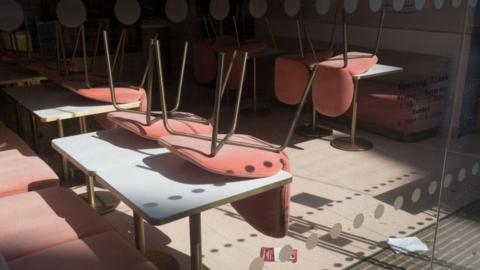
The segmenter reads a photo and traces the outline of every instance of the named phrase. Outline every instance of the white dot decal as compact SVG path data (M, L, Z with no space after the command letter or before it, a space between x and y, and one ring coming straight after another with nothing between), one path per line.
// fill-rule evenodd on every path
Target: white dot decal
M8 32L13 31L19 28L22 24L24 20L24 12L22 6L14 0L4 0L0 2L0 30Z
M462 0L452 0L452 7L457 8L459 8L461 4Z
M405 0L393 0L393 7L395 11L401 11L403 9L405 2Z
M311 250L316 247L317 244L319 239L319 235L316 233L312 233L307 239L306 244L305 244L307 249L310 250Z
M122 24L127 25L132 25L136 23L140 17L141 13L141 8L139 4L136 0L117 0L114 8L114 12L116 17Z
M316 11L321 15L323 15L327 14L330 8L331 2L330 0L316 0L315 7L316 7Z
M214 19L218 20L222 20L226 18L228 15L230 11L230 4L228 0L212 0L209 7L210 13Z
M374 215L374 216L376 219L380 219L383 216L385 208L384 209L384 205L378 205L375 210Z
M249 270L262 270L264 266L264 262L262 258L258 257L256 258L252 261L250 265Z
M184 21L188 14L188 5L186 1L184 0L168 0L165 5L165 12L168 18L173 22L178 23Z
M284 9L287 15L291 17L292 17L296 16L299 12L301 7L301 3L300 0L285 0L284 5Z
M417 10L422 10L424 7L426 0L415 0L415 4L414 2L415 8Z
M434 3L434 5L436 9L440 9L442 8L444 4L444 0L435 0Z
M369 0L369 4L370 8L373 12L377 12L381 9L383 0Z
M332 239L337 239L340 235L342 231L342 225L339 223L336 224L331 228L330 235Z
M355 229L356 229L360 228L363 224L364 223L364 219L365 219L363 214L358 214L355 218L353 222L353 225Z
M78 27L83 24L86 19L87 11L85 6L82 1L78 0L61 0L57 5L56 9L56 13L59 20L64 26L72 28Z
M473 8L474 7L476 6L478 1L476 0L469 0L468 2L469 6Z
M250 13L253 17L258 19L262 17L266 14L268 7L268 5L267 0L250 0L249 5L249 9Z
M444 187L447 188L451 185L452 181L452 176L449 174L445 177L444 182Z
M399 196L395 199L394 204L394 210L398 210L401 209L404 203L404 199L403 196Z
M465 168L461 168L458 174L457 179L460 182L464 181L466 177L466 170Z
M430 195L432 195L436 192L438 185L437 181L432 181L429 186L428 191Z
M356 10L358 2L356 1L358 0L344 0L344 9L346 12L351 14L352 13Z
M281 262L285 262L289 260L291 256L292 252L292 246L288 245L287 245L283 247L282 248L279 253L279 258Z
M471 172L473 176L477 175L479 173L480 169L480 165L477 161L472 167L472 171Z
M421 196L421 190L420 188L416 188L412 193L411 198L412 202L416 203L417 202L420 200Z

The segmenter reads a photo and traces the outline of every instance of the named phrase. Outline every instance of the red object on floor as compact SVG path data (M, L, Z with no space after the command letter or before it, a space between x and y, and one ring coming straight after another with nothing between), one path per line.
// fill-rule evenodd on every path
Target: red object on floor
M399 132L404 136L436 128L441 124L443 112L444 98L437 96L433 96L427 93L424 88L413 88L401 90L396 90L396 84L386 83L371 81L362 81L359 88L358 105L358 119L365 123Z

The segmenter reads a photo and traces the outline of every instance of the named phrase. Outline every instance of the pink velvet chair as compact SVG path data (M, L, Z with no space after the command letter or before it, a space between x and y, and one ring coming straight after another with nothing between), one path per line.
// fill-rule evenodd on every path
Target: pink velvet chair
M221 53L219 61L219 71L217 79L215 98L212 120L213 131L209 134L201 135L193 135L188 133L176 131L171 127L166 105L164 88L162 82L160 87L163 125L170 134L157 139L161 145L167 148L176 155L194 164L207 171L217 174L227 175L232 177L253 178L273 176L281 170L290 171L290 164L287 156L283 151L290 141L294 127L303 108L306 98L310 93L311 86L316 73L317 67L312 70L302 100L299 104L295 117L283 145L275 146L269 143L249 135L235 134L243 86L243 81L248 54L244 53L242 60L243 65L240 83L237 94L232 126L229 132L225 134L218 134L218 125L220 113L220 105L229 77L224 78L224 70L225 54ZM289 186L287 185L231 204L245 219L248 223L261 232L272 237L282 237L286 235L288 227L290 192ZM161 56L158 40L156 46L157 60Z

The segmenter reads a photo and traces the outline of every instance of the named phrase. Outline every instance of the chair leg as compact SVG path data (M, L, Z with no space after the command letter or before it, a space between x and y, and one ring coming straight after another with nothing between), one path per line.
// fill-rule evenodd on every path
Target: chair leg
M317 124L317 114L316 110L315 110L312 105L312 122L303 124L296 127L295 132L297 135L314 138L321 138L329 136L332 134L332 130L323 126Z

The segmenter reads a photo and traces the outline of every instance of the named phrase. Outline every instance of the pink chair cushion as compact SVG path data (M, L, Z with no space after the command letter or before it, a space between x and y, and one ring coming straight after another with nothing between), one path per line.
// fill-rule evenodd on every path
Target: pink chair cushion
M0 155L1 157L2 153L8 150L16 150L24 156L36 156L32 149L16 134L2 124L1 126L0 124Z
M88 88L83 81L63 81L62 86L84 97L94 100L108 103L112 102L110 91L110 87L105 85L95 86ZM146 108L146 94L144 89L138 89L132 86L115 86L115 95L117 103L130 103L140 101L141 106L140 109L145 112Z
M163 120L159 117L152 117L152 121L151 125L147 125L145 116L137 113L125 112L112 112L107 115L107 119L116 125L142 137L153 140L156 140L162 137L169 135L164 126ZM212 134L212 126L209 124L198 123L182 120L169 119L169 125L174 131L192 134ZM205 120L192 114L184 113L176 113L176 115L185 118L201 120Z
M243 64L243 54L240 52L248 52L249 56L253 56L263 51L268 47L268 43L263 40L248 40L241 43L241 47L237 48L235 44L229 44L223 47L219 47L219 52L226 52L225 73L233 55L233 51L237 50L238 52L233 64L229 80L228 80L226 88L229 89L238 89L241 77L241 73Z
M305 54L303 58L298 54L283 55L276 58L275 63L275 94L278 100L289 105L295 105L300 103L302 97L309 77L309 68L320 60L320 61L331 57L333 52L330 50L316 52L316 59L312 52Z
M349 109L353 98L354 84L353 86L352 75L360 74L365 72L378 62L378 58L370 54L355 52L348 52L348 66L344 68L343 55L339 55L320 63L317 75L314 82L312 90L313 104L318 112L326 116L335 117L342 115Z
M47 248L8 262L11 270L28 270L32 269L39 270L117 270L155 270L157 269L153 264L149 262L131 245L115 232L110 231L76 240L71 241Z
M69 190L64 188L50 188L37 191L19 194L13 196L5 197L0 199L0 218L2 221L0 225L0 252L5 258L9 262L16 259L39 251L57 245L81 238L112 230L112 228L108 223L98 216L98 214L81 200L76 194ZM49 258L54 261L60 257ZM35 267L32 269L39 269Z
M170 135L159 139L159 143L167 148L178 156L196 165L205 170L218 174L238 177L255 178L266 177L274 175L281 170L290 171L288 156L283 152L277 153L228 144L224 145L220 151L213 157L209 156L211 143L209 141L181 136ZM232 203L232 205L244 218L247 222L259 231L272 237L282 237L286 235L288 225L289 205L289 185L259 194L255 196ZM270 146L272 145L254 137L246 135L233 135L230 139L240 142L252 143L261 146Z
M235 41L230 35L225 37L221 37L216 40L210 39L199 42L193 45L192 51L193 53L193 70L195 80L200 83L204 84L213 82L216 77L217 71L217 55L218 49L226 45L231 44Z

